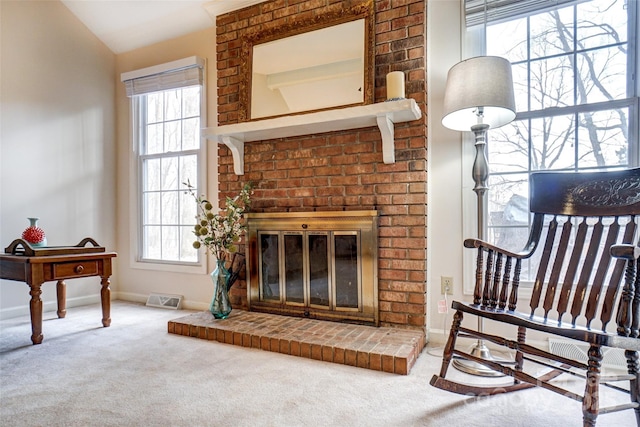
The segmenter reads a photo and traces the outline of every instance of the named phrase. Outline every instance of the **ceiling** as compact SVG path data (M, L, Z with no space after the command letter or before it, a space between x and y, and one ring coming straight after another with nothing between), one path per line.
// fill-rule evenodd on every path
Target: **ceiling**
M215 26L215 16L261 2L265 0L100 0L61 0L64 5L93 33L116 54L125 52Z

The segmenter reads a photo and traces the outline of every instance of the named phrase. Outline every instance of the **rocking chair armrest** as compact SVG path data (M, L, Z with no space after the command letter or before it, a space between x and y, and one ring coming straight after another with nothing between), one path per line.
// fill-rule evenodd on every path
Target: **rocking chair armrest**
M516 253L499 247L485 241L473 238L469 238L464 240L464 248L477 249L481 247L487 250L492 250L505 256L510 257L517 259L524 259L528 258L533 254L533 250L529 251L523 251ZM534 247L531 249L535 249L535 245Z
M632 244L617 244L611 246L610 251L611 256L615 258L620 258L628 260L637 260L640 256L640 247L636 246Z

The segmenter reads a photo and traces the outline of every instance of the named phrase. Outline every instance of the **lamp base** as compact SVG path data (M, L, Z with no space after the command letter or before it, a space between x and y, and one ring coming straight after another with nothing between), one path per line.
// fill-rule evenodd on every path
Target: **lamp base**
M481 364L471 360L461 359L454 359L452 363L453 366L460 371L466 373L473 375L487 377L501 377L506 375L504 374L493 370ZM471 350L470 354L475 357L490 361L498 361L491 354L490 350L485 346L483 342L479 341Z

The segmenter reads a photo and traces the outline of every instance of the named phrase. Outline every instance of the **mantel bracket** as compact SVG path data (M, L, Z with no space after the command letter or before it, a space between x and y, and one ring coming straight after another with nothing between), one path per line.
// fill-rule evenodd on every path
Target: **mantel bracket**
M220 138L221 142L227 146L231 150L234 166L234 173L237 175L244 175L244 141L240 139L227 135L221 135Z
M394 127L394 123L391 119L391 115L387 113L385 114L381 114L376 117L378 127L381 133L382 141L383 162L386 164L391 164L395 163L395 148Z

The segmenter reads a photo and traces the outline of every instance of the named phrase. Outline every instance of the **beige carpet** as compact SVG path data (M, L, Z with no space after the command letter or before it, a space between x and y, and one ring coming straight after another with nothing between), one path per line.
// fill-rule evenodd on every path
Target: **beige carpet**
M45 313L43 345L31 346L29 318L23 317L0 322L0 426L397 426L582 426L580 404L544 390L529 390L479 400L438 390L429 385L429 380L439 366L439 359L429 354L437 349L424 351L409 375L403 376L168 334L167 322L186 313L115 301L112 306L112 327L100 327L101 312L98 305L68 309L67 319L57 319L54 312ZM599 416L599 426L634 426L636 420L631 412ZM480 379L456 373L470 382Z

